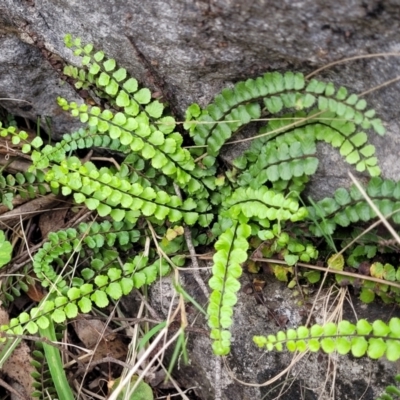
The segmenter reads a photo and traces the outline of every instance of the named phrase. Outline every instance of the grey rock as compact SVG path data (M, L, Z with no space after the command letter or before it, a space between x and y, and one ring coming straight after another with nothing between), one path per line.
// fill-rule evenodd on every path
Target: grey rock
M29 103L12 100L0 100L0 105L12 113L35 120L41 115L42 125L46 130L46 117L52 121L50 132L57 140L63 133L75 130L79 124L57 108L56 99L58 95L79 102L80 98L73 88L61 80L60 71L49 62L49 55L55 55L68 62L76 63L76 59L63 45L64 34L70 33L106 51L143 84L161 93L178 119L182 119L186 108L193 101L205 106L222 88L236 81L274 70L296 70L307 73L332 61L355 55L399 51L400 8L398 0L338 0L332 3L321 0L244 1L220 0L156 0L144 2L136 0L83 1L37 0L1 0L0 5L0 98L19 99ZM280 370L288 360L279 355L264 355L251 344L251 335L277 329L264 308L257 304L254 299L242 293L236 312L236 320L233 330L235 342L228 363L243 380L261 383ZM375 108L387 127L387 135L383 138L371 134L370 139L377 149L384 177L400 179L400 129L397 116L400 99L399 82L393 84L365 96L371 107ZM398 61L394 56L355 61L330 68L318 76L359 93L395 77L398 70ZM350 185L347 173L351 168L343 162L336 151L321 145L319 151L321 165L308 192L316 199L331 194L336 187ZM203 399L213 399L213 369L208 338L204 337L191 339L192 359L192 376ZM357 387L364 388L370 365L360 361L355 364L338 364L343 371L343 384L337 388L337 398L358 398ZM249 388L241 385L224 374L224 399L275 398L266 388ZM303 374L284 398L299 398L302 387L317 388L324 379L326 365L314 363L314 370L304 368ZM264 296L271 301L279 292L283 300L291 293L267 285ZM306 394L305 398L316 399L316 389ZM374 388L375 396L383 378L379 377ZM292 304L287 306L291 313L299 313ZM365 398L372 398L371 389Z
M57 138L65 133L78 128L80 124L73 118L66 113L63 113L57 103L57 97L62 96L78 102L82 102L81 98L73 91L69 85L65 85L50 65L47 65L38 49L21 41L14 35L0 37L0 92L1 104L12 114L27 118L37 122L39 118L42 127Z

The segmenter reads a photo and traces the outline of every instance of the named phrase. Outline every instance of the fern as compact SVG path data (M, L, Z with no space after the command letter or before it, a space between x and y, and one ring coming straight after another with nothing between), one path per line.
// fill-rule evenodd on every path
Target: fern
M35 367L36 371L32 375L34 382L33 384L34 390L31 397L40 398L45 398L47 392L51 395L56 396L56 391L55 387L51 383L51 377L43 351L43 347L41 343L37 342L36 346L40 348L33 351L32 354L33 360L31 365Z
M130 258L121 267L118 261L118 253L112 250L115 245L123 249L132 243L136 243L140 237L140 232L129 223L103 221L103 223L82 224L76 229L71 228L67 230L49 234L49 239L35 255L33 259L33 268L37 278L42 282L42 286L49 289L50 293L42 302L39 307L33 308L30 313L22 313L10 322L11 332L20 333L26 328L30 334L35 334L39 328L44 327L48 324L49 318L57 323L62 323L68 318L75 318L78 312L87 313L91 311L93 302L99 307L106 307L109 303L109 298L117 300L123 295L129 293L134 287L138 288L151 283L160 275L165 275L171 270L164 260L155 259L151 261L146 257L140 254ZM83 265L73 277L57 271L66 261L70 261L74 252L84 258L90 255L91 260L89 265ZM54 268L54 264L58 264L59 268Z
M315 155L316 151L315 141L300 132L301 141L297 140L295 141L278 143L274 141L268 142L263 146L261 151L257 154L250 154L255 161L249 165L243 173L238 176L238 183L242 186L250 186L256 189L268 182L274 183L280 180L287 182L293 178L297 178L304 175L309 176L314 174L318 166L318 159ZM286 140L291 136L285 135Z
M77 157L71 157L55 166L46 174L46 179L52 187L57 188L61 185L63 195L69 195L74 191L74 198L77 203L84 203L90 210L96 210L103 217L109 214L116 221L126 220L135 223L140 215L148 217L153 216L160 221L164 220L167 216L172 223L183 219L189 224L196 222L199 214L189 211L197 206L190 198L183 202L176 196L171 196L163 191L156 192L152 187L143 188L139 183L131 184L127 178L121 178L115 175L108 168L104 167L99 170L92 162L86 162L83 166Z
M195 243L208 243L216 239L208 318L215 354L225 355L230 351L230 331L243 263L247 258L250 239L257 241L267 256L279 255L290 267L299 261L308 262L319 255L306 230L297 237L295 233L307 225L314 235L332 234L336 228L360 220L369 222L374 216L354 189L336 192L334 199L326 199L309 208L300 206L299 195L318 167L315 143L322 140L337 148L342 157L358 171L365 171L374 177L380 174L374 147L368 142L367 129L382 135L385 129L372 110L366 110L366 102L342 88L336 90L333 84L313 80L307 83L301 73L268 73L261 77L237 83L232 89L225 89L203 110L195 103L188 108L184 125L197 146L189 151L183 145L183 136L176 131L176 121L168 115L165 105L153 99L149 89L140 87L127 71L90 44L82 45L81 40L66 35L65 44L81 57L82 67L66 66L63 72L75 80L75 87L92 90L98 97L106 100L106 106L78 104L59 97L58 105L87 126L63 137L62 142L45 146L39 137L29 142L26 133L13 127L1 128L0 135L10 138L15 145L25 141L21 150L31 155L32 165L29 173L0 178L0 186L9 187L3 196L10 205L16 194L33 196L49 192L73 198L74 202L85 206L105 221L49 234L48 240L33 257L33 271L48 293L39 306L14 318L4 330L13 334L33 333L76 316L78 312L88 313L94 305L102 307L137 288L150 284L170 271L170 265L153 250L145 251L144 238L150 224L161 239L157 246L182 266L181 252L186 250L179 232L188 224L196 234ZM224 171L217 158L223 145L245 125L272 116L276 118L263 126L248 151L234 161L232 170ZM397 210L397 184L373 178L367 189L385 215ZM119 168L99 166L90 161L81 161L73 152L93 147L112 149L118 154ZM127 254L122 263L117 262L118 252L129 250L134 242L137 247L135 254ZM67 265L79 258L85 260L73 272ZM27 289L22 282L13 292ZM174 184L181 189L178 197Z
M22 142L21 151L23 153L30 153L33 148L40 148L43 143L42 139L38 136L31 141L29 141L29 137L28 133L22 130L17 129L13 124L5 128L0 122L0 137L10 137L12 145L20 145Z
M242 213L246 218L251 218L258 222L265 227L269 227L270 221L275 220L285 221L289 220L293 222L304 219L308 212L304 207L300 207L297 201L291 198L285 199L281 193L277 193L264 187L257 190L250 188L239 188L229 197L222 204L227 211L225 212L232 217L238 216Z
M274 136L285 131L285 125L290 125L290 119L302 117L308 119L312 118L311 123L298 123L305 126L295 129L300 137L305 133L310 133L314 140L323 140L335 147L340 147L340 153L351 164L355 164L358 171L366 170L373 176L379 175L380 171L374 154L375 148L367 143L367 134L361 130L373 128L378 134L384 134L384 127L379 119L371 119L374 115L373 109L361 114L367 105L364 99L360 100L354 95L347 97L347 91L344 87L338 90L334 99L335 89L332 84L327 84L315 80L311 81L302 94L305 84L303 74L289 72L284 75L275 72L266 74L261 78L240 82L232 89L224 89L222 93L216 96L213 103L206 107L197 118L199 124L193 124L191 131L194 140L197 145L207 145L207 151L208 157L206 166L211 166L214 159L225 142L242 126L265 115L279 113L284 109L292 108L298 110L309 109L316 104L320 112L313 111L309 114L300 113L284 116L289 120L279 120L276 124L270 123L265 131L260 132L265 133L278 131ZM261 149L264 143L272 138L270 134L262 139L253 143L253 149ZM275 153L275 160L268 162L268 158L262 162L273 164L285 160L285 158L276 158L279 153ZM291 175L288 169L283 178L288 180ZM292 171L298 171L298 163L292 166ZM276 171L273 175L275 181L280 174ZM299 156L304 155L298 149L294 152Z
M213 258L213 276L208 283L213 291L210 297L207 313L209 317L208 324L211 329L211 337L214 341L213 346L214 353L220 355L227 355L230 351L230 340L231 336L228 330L232 324L233 307L237 301L236 293L241 288L238 279L241 275L242 271L240 264L246 261L248 245L247 239L251 232L250 225L235 223L233 226L221 235L215 245L216 252Z
M312 218L319 221L318 226L312 224L310 228L315 235L320 236L324 234L332 234L335 230L337 225L344 227L348 226L352 223L356 223L360 221L367 222L377 217L375 213L362 196L356 187L352 186L349 190L342 188L336 190L333 198L326 198L316 203L315 207L309 207L308 209ZM371 198L382 214L392 219L395 224L400 224L400 184L390 180L384 180L378 177L374 177L369 182L366 188L367 193Z
M182 136L174 131L175 125L174 119L168 116L161 118L165 107L158 100L151 101L151 93L148 88L138 89L137 81L133 78L129 78L125 69L117 67L115 60L105 58L102 52L93 53L93 45L81 47L79 40L72 41L71 36L66 36L66 46L76 48L75 55L85 54L81 62L88 67L88 81L96 86L102 92L112 99L111 104L123 110L114 114L110 109L102 110L97 106L91 107L84 104L78 107L75 103L69 103L63 99L59 99L59 103L64 110L70 110L72 115L78 117L90 126L96 126L99 132L108 133L111 139L117 139L124 145L130 146L131 150L140 154L145 160L150 159L153 167L162 171L165 175L170 177L181 187L187 186L192 194L202 189L203 185L191 173L195 167L193 160L188 151L182 148ZM87 76L81 73L83 82Z
M0 196L0 201L10 209L13 209L13 199L17 196L24 200L31 199L48 194L50 192L50 188L45 184L45 175L41 170L36 175L29 172L25 172L23 173L19 172L13 175L10 174L6 175L0 175L0 189L2 189Z
M400 318L392 318L387 324L380 320L376 320L371 325L366 319L361 319L355 325L345 320L341 321L338 325L332 322L322 325L316 324L309 328L301 326L296 329L290 329L286 331L280 331L276 335L262 336L257 336L253 338L256 345L270 351L275 349L282 352L284 344L290 352L297 351L303 352L307 350L314 352L321 350L328 354L336 351L343 356L351 352L354 357L361 357L365 355L373 359L382 358L384 355L390 361L397 361L400 357Z

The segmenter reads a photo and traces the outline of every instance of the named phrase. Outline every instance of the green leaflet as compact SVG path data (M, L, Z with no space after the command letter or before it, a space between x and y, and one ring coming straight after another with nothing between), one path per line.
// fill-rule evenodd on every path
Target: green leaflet
M5 235L3 231L0 231L0 267L4 266L5 265L11 260L12 250L12 246L10 242L6 240L5 239Z

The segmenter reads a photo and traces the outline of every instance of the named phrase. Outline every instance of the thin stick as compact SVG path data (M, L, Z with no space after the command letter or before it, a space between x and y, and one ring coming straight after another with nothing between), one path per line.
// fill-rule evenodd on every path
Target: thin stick
M215 381L214 379L215 387L215 400L221 400L222 396L221 381L221 371L222 357L218 356L214 356L215 362L214 361L215 370Z
M367 194L364 189L352 174L350 172L348 173L353 182L365 199L370 206L380 219L387 229L392 235L395 240L400 244L400 237L387 220L386 218L380 211Z
M383 87L387 86L400 80L400 76L397 76L397 77L390 80L386 81L381 84L374 87L363 92L357 95L360 97L370 93Z
M322 110L318 112L307 117L301 119L292 123L276 129L270 132L265 133L257 135L247 138L239 140L234 141L230 141L226 143L224 143L224 146L239 143L250 141L261 137L268 136L272 134L283 132L302 123L313 119L319 115L324 113L327 110Z
M361 59L384 57L391 56L400 57L400 53L396 52L390 52L386 53L377 53L365 55L361 55L349 57L344 59L332 62L326 65L315 70L311 73L306 76L305 79L307 80L311 78L313 76L326 69L336 65L350 61Z
M324 272L333 273L356 278L361 278L359 279L375 282L380 284L384 284L398 288L400 288L400 283L392 282L370 276L363 275L346 271L341 271L330 268L317 266L309 264L299 262L295 264L300 267ZM253 257L249 257L249 260L254 261L266 263L273 263L283 265L288 265L284 260ZM213 256L199 256L199 258L204 259L211 259Z
M24 102L32 105L33 104L28 101L20 99L12 98L0 98L0 101L15 101Z
M27 397L26 397L17 391L11 386L2 379L0 377L0 386L4 387L6 389L11 393L17 396L19 399L26 400L29 398Z

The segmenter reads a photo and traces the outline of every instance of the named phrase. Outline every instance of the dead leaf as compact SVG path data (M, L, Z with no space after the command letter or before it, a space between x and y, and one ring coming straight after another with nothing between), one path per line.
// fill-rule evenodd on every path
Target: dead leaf
M165 237L168 241L172 241L174 239L178 236L180 236L184 234L184 228L181 226L175 226L172 228L168 228L166 233Z
M42 197L36 198L17 207L12 210L5 212L1 217L1 222L3 222L11 225L20 222L20 216L22 216L22 219L32 218L34 216L41 213L47 209L52 208L59 204L59 201L56 195L52 194L47 195Z
M69 203L66 207L55 209L57 210L51 210L50 212L46 212L41 214L39 220L39 227L43 238L46 238L49 232L55 232L63 228L65 222L65 218L67 213L69 209Z
M250 273L255 274L259 272L260 271L260 267L259 264L252 260L250 260L246 263L247 271Z
M261 292L265 286L266 283L265 280L261 280L256 278L254 279L253 280L253 285L256 292Z
M120 340L118 336L100 320L79 318L73 323L76 334L88 350L96 350L92 360L96 361L106 357L111 357L118 359L122 357L126 357L127 351L127 345Z
M38 302L40 302L46 294L43 290L43 287L36 281L38 280L33 279L32 276L28 276L26 280L27 280L28 290L26 293L29 298L33 301Z
M27 398L31 398L30 395L33 391L33 383L34 381L31 375L36 370L31 364L32 358L30 355L30 349L24 341L21 341L20 345L15 349L5 363L1 371L12 380L20 384L24 390ZM0 325L9 324L9 317L7 312L0 306Z
M36 369L30 364L32 360L30 354L30 350L28 346L25 342L21 342L19 346L15 349L6 362L3 367L2 371L11 379L18 382L24 389L26 394L30 399L30 395L33 391L33 383L34 381L31 375Z
M327 263L329 268L339 271L343 271L344 265L344 259L343 255L339 254L334 254L328 259Z

